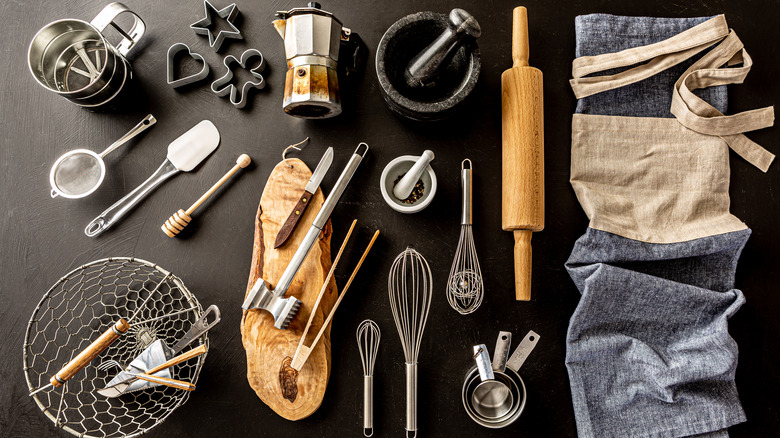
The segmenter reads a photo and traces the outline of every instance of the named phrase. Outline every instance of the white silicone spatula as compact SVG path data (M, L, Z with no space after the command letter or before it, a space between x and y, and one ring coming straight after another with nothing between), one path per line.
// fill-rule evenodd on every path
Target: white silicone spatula
M211 121L205 120L199 123L169 144L166 160L148 179L134 190L105 210L86 227L85 234L90 237L97 236L117 222L131 209L149 194L153 189L172 176L180 172L187 172L193 169L216 149L220 140L219 132Z

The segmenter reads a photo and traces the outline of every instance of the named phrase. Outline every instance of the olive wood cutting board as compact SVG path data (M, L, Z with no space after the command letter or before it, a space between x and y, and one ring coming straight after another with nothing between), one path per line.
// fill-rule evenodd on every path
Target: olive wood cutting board
M286 296L293 296L302 301L301 308L286 330L275 329L272 314L260 309L244 311L241 326L242 340L247 356L247 379L259 398L279 415L288 420L298 420L307 417L317 410L323 399L331 369L331 343L329 326L301 370L297 372L289 366L309 317L311 310L332 264L330 246L332 224L328 221L287 291ZM261 277L273 288L276 284L325 201L321 189L317 189L301 219L286 243L278 249L273 248L276 236L293 208L297 203L312 172L300 159L289 159L274 168L263 191L255 220L255 231L252 260L247 292L251 289L256 280ZM325 317L331 310L338 296L335 280L332 278L317 310L310 332L312 339L322 326Z

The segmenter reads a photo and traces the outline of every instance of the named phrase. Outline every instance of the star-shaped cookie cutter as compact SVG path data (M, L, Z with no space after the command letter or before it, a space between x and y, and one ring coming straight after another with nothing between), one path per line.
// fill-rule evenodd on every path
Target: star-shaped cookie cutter
M264 88L266 84L261 73L267 64L261 52L255 49L247 49L241 56L240 60L231 55L225 56L224 63L227 70L226 74L212 83L211 90L220 97L230 94L230 102L237 108L242 108L246 105L249 91L253 88L260 89ZM239 91L237 87L230 83L234 76L233 70L237 65L249 71L258 81L248 81L243 84L240 91L241 95L239 101L237 99ZM249 61L255 57L260 57L260 63L254 68L248 69Z
M209 39L209 44L216 52L220 51L225 39L229 38L236 39L243 39L243 37L234 23L239 14L239 10L234 3L218 11L208 0L204 0L205 18L195 23L190 26L193 31L200 35L207 35ZM232 30L226 31L221 29L215 37L209 28L213 22L212 17L216 15L224 19Z

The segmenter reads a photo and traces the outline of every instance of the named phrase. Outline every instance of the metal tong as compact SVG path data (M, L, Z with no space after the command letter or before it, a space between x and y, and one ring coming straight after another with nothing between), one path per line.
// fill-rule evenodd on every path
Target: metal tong
M284 298L286 293L307 255L317 239L362 159L369 150L367 143L360 143L338 179L333 189L325 201L304 238L278 282L275 289L270 289L263 278L259 278L252 287L242 305L243 310L261 309L270 312L274 318L274 328L285 330L297 313L301 305L301 301L292 296Z

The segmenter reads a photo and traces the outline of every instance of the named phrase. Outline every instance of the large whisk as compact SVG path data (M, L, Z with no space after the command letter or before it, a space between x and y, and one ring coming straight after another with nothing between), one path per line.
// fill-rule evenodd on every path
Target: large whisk
M463 196L462 201L461 232L458 245L449 276L447 286L447 299L452 308L463 315L472 313L481 305L484 294L484 286L472 231L472 164L470 159L465 159L462 163L462 188Z
M431 270L425 258L410 246L395 258L390 270L388 282L389 301L404 352L406 377L406 437L416 437L417 427L417 360L423 334L430 308L433 287Z
M364 421L364 437L371 437L373 434L373 378L374 366L379 346L381 336L381 332L378 326L373 320L367 319L362 322L358 327L356 335L363 368L364 392L364 413L363 417Z

